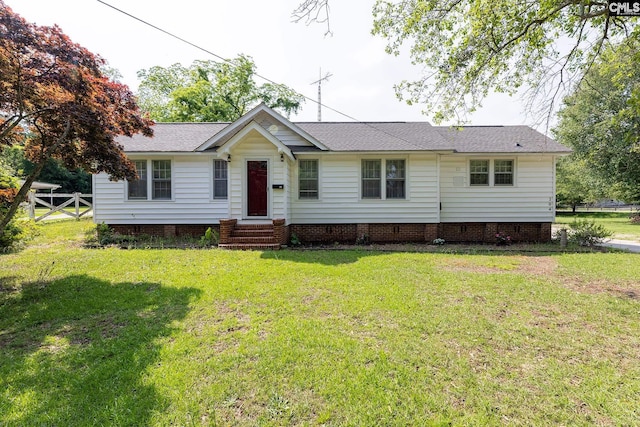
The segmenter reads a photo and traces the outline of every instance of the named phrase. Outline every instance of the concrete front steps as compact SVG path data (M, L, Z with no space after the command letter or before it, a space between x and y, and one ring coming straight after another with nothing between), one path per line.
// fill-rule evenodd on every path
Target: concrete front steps
M223 249L242 250L279 250L281 245L275 236L273 224L235 224L226 242L220 242L218 247Z

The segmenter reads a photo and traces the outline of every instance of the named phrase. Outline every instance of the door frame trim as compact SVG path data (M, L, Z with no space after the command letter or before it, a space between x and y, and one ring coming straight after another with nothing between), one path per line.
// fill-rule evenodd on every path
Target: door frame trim
M271 159L267 157L245 157L243 161L242 190L242 199L243 203L242 220L251 220L253 219L257 220L272 219L272 189L271 191L272 184ZM267 161L267 216L250 216L248 213L248 200L249 194L248 187L249 183L248 178L248 161Z

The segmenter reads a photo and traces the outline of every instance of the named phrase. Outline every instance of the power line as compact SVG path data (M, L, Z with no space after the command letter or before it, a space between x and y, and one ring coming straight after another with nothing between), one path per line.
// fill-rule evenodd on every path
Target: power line
M97 0L98 2L148 26L169 36L189 45L235 67L236 65L231 61L213 52L179 36L173 33L155 25L145 20L114 6L102 0ZM305 99L317 104L345 117L356 122L361 122L361 121L349 115L324 104L322 104L314 99L303 94L301 94ZM278 85L280 84L269 78L256 73L255 74L256 76L272 84Z
M112 5L102 0L96 0L100 3L139 22L193 47L199 50L215 57L234 67L236 66L233 62L211 51L181 37L169 31L155 25L147 21ZM406 139L382 129L378 128L369 122L365 122L357 119L352 116L335 109L327 105L317 101L303 94L301 94L305 99L324 107L334 112L355 122L363 124L375 130L419 148L413 143ZM279 83L259 74L255 73L256 76L272 84L279 85Z

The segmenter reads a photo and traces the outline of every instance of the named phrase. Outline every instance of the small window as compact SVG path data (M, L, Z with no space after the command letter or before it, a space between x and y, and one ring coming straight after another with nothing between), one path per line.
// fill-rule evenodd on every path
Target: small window
M318 199L318 160L299 160L299 199Z
M486 186L489 185L489 160L470 160L470 185L482 185Z
M494 160L494 185L507 185L505 186L513 185L513 160Z
M386 199L405 199L405 160L386 160Z
M147 200L147 160L134 160L135 167L138 177L136 180L128 181L128 199L133 200Z
M171 200L171 160L154 160L152 163L153 172L152 181L152 200Z
M362 198L381 199L381 160L362 160Z
M228 195L228 162L224 160L214 160L213 167L213 199L227 199Z

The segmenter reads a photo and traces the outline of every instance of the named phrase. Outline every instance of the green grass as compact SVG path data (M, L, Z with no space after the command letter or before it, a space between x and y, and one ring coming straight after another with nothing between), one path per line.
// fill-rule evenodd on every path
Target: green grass
M592 212L586 213L582 212L574 214L569 212L559 212L556 217L556 224L569 224L577 218L586 219L592 219L598 223L603 225L608 229L614 233L614 238L636 241L640 242L640 223L631 223L629 219L630 212Z
M20 253L0 255L0 425L267 425L360 425L640 425L640 294L638 254L594 253L541 255L516 253L461 255L434 253L384 253L361 250L325 251L231 252L216 250L84 249L81 241L93 225L86 221L61 221L40 226L43 233Z

